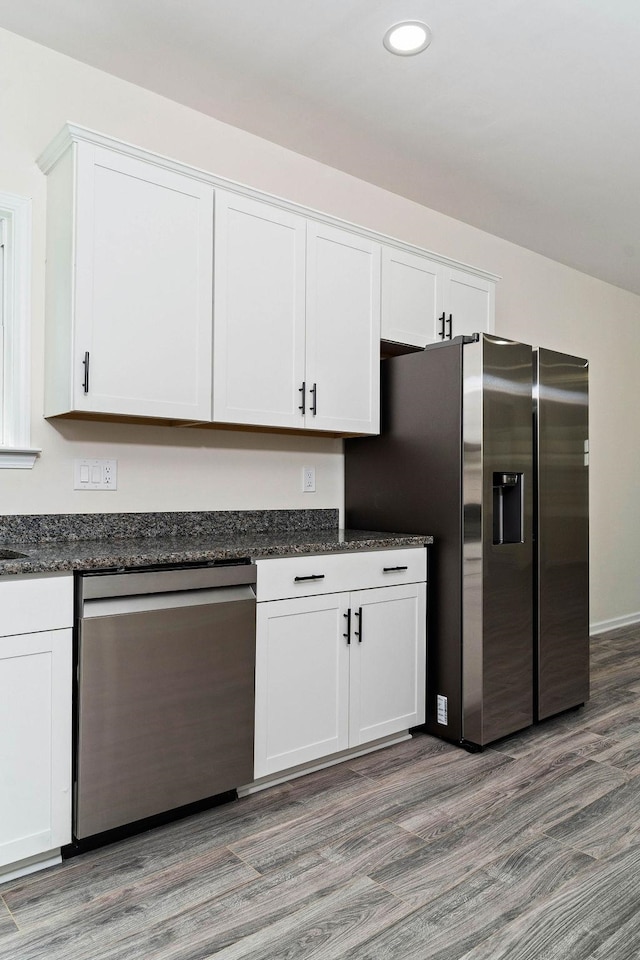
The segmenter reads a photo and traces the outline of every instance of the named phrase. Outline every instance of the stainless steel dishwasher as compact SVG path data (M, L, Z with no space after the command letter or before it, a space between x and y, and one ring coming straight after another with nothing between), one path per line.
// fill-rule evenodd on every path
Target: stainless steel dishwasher
M255 636L255 565L248 562L224 566L171 568L79 574L77 579L76 610L77 663L74 838L82 839L229 791L253 779Z

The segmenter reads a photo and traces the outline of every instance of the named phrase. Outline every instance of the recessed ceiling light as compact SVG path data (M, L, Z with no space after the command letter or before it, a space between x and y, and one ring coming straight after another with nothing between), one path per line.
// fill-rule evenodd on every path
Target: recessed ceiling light
M390 27L383 39L383 43L386 49L394 54L402 56L410 56L420 53L428 47L432 38L431 28L423 22L412 20L399 22Z

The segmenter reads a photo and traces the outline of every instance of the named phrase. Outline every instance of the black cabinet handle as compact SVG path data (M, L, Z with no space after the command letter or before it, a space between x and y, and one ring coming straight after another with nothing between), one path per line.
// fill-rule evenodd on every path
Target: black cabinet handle
M298 407L304 417L306 410L306 382L303 381L301 388L297 391L302 394L302 403Z
M342 634L347 640L347 644L350 645L351 641L351 610L349 607L348 612L342 615L347 619L347 633Z
M354 635L358 637L358 642L362 644L363 638L363 628L362 607L359 607L355 615L358 619L359 631L354 631Z
M384 567L383 570L384 573L391 572L402 571L406 571L408 568L408 566L395 566L393 567Z
M442 316L438 318L441 325L440 327L439 334L440 339L445 340L445 312L443 312Z
M90 355L88 350L84 355L84 360L82 361L84 369L83 384L83 388L84 394L88 394L89 390L89 371Z
M311 412L314 417L317 415L317 385L315 382L310 390L311 395L312 393Z
M447 339L451 340L452 338L452 314L450 313L448 318L447 321L446 321L449 327L449 331L448 334Z
M294 578L294 582L313 581L321 580L325 578L325 575L310 575L306 576L297 576Z

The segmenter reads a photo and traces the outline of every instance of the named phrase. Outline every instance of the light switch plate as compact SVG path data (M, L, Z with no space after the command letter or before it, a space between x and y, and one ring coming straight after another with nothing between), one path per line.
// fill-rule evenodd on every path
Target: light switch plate
M74 490L115 490L117 486L117 460L107 459L74 459Z

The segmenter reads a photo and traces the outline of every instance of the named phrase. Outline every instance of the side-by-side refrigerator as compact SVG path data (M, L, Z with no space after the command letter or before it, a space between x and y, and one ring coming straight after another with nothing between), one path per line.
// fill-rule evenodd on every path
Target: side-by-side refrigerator
M382 365L382 423L379 437L348 440L345 444L346 521L349 527L434 534L428 582L427 731L470 748L483 746L554 713L584 702L588 695L587 370L585 361L488 335L475 335L428 347L423 351L386 360Z

